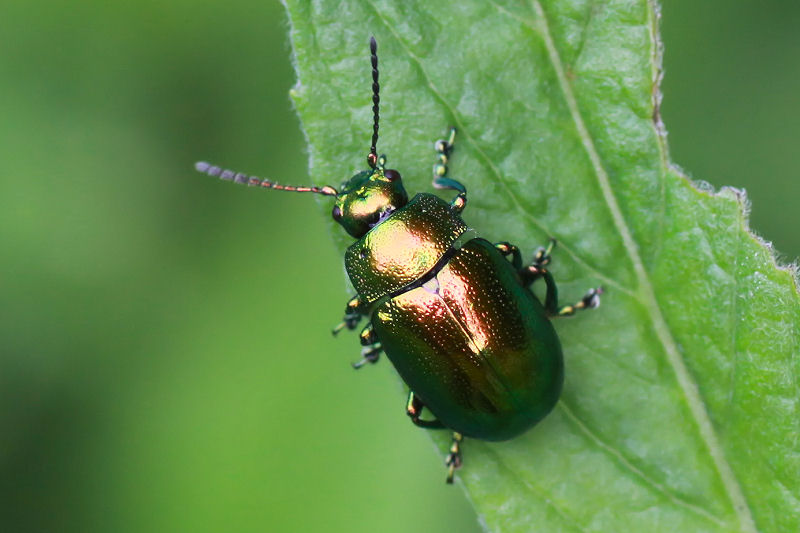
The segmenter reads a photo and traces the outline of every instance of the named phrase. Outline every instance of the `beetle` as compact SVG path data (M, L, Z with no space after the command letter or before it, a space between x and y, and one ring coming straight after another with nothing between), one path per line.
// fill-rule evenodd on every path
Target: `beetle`
M549 319L572 315L578 310L597 307L602 288L591 289L576 304L559 307L556 283L547 268L555 241L537 251L531 264L523 265L519 248L507 242L492 244L469 229L460 216L467 203L466 187L448 175L448 164L457 131L451 127L448 138L436 142L433 187L457 192L450 203L432 194L420 193L409 200L398 171L386 167L386 155L377 156L380 93L377 44L373 36L370 40L373 98L373 136L367 160L369 168L354 175L339 188L283 185L202 162L195 169L214 177L263 188L314 193L335 198L331 216L356 240L345 252L344 264L357 295L348 301L342 322L333 329L334 336L344 329L355 330L364 318L368 323L361 331L362 359L352 365L357 369L377 361L382 352L386 354L409 389L406 413L414 424L423 428L452 430L452 442L446 460L448 484L453 482L455 469L462 465L461 444L464 437L493 441L508 440L528 430L548 414L559 399L565 374L561 344ZM532 283L543 279L546 291L543 303L531 290ZM425 408L434 418L421 418Z

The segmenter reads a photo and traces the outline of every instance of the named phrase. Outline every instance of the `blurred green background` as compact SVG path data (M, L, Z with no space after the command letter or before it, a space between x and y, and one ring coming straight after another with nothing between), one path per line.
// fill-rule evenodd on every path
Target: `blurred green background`
M308 183L303 138L286 93L293 83L284 11L277 2L108 1L4 0L0 5L0 515L0 531L179 531L479 531L475 516L460 489L444 486L442 458L423 431L412 428L403 413L404 394L386 362L354 374L348 363L359 356L355 336L332 340L329 333L348 296L342 267L312 198L300 195L258 193L195 175L191 163L203 158L292 183ZM796 202L800 188L797 125L800 121L800 4L791 1L670 0L663 5L666 69L664 113L674 160L698 179L747 188L752 202L752 226L790 259L800 255Z

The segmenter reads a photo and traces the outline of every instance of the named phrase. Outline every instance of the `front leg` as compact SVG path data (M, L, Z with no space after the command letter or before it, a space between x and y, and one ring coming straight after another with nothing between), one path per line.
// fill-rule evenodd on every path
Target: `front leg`
M359 296L355 296L348 301L342 322L337 325L331 332L335 336L343 329L353 330L357 327L361 320L368 313L368 307L365 303Z
M466 207L467 197L466 189L463 184L451 178L447 177L449 156L453 149L456 131L453 126L450 129L448 139L442 139L437 141L434 145L437 155L437 161L434 165L433 170L433 186L438 189L446 189L458 191L457 195L451 203L451 208L454 213L458 214Z

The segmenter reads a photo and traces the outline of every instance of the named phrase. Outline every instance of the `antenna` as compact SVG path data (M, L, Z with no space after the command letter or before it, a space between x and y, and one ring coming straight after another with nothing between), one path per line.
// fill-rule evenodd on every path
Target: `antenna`
M249 176L245 174L216 166L206 162L196 162L195 169L210 176L237 183L265 188L295 192L308 192L320 194L328 196L335 196L339 193L331 186L316 187L283 185L264 179L254 176Z
M379 93L380 88L379 81L378 61L377 52L377 43L373 35L370 38L370 51L372 71L373 108L373 131L371 147L367 159L369 166L374 169L378 163L378 159L376 145L378 140L379 124L379 104L380 100Z

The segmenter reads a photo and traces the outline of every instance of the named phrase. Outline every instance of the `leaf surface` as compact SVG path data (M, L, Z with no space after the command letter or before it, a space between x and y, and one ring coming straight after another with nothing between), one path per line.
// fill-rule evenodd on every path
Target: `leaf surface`
M564 347L567 373L563 396L553 413L522 437L501 444L467 440L460 478L484 523L495 531L800 531L800 455L798 451L798 359L800 300L793 271L777 266L770 250L747 230L745 194L727 187L716 193L689 180L670 163L659 113L660 48L657 4L646 0L531 0L461 0L457 3L361 0L286 0L299 82L292 93L308 139L312 181L336 186L364 167L372 128L368 37L373 34L379 42L381 81L381 137L377 147L402 174L409 192L430 191L433 144L452 124L459 129L449 174L469 188L465 220L488 240L513 242L529 254L553 236L559 241L552 264L563 304L575 301L590 287L602 285L606 291L601 309L555 323ZM350 242L337 227L333 231L343 251ZM448 437L435 436L444 453Z

